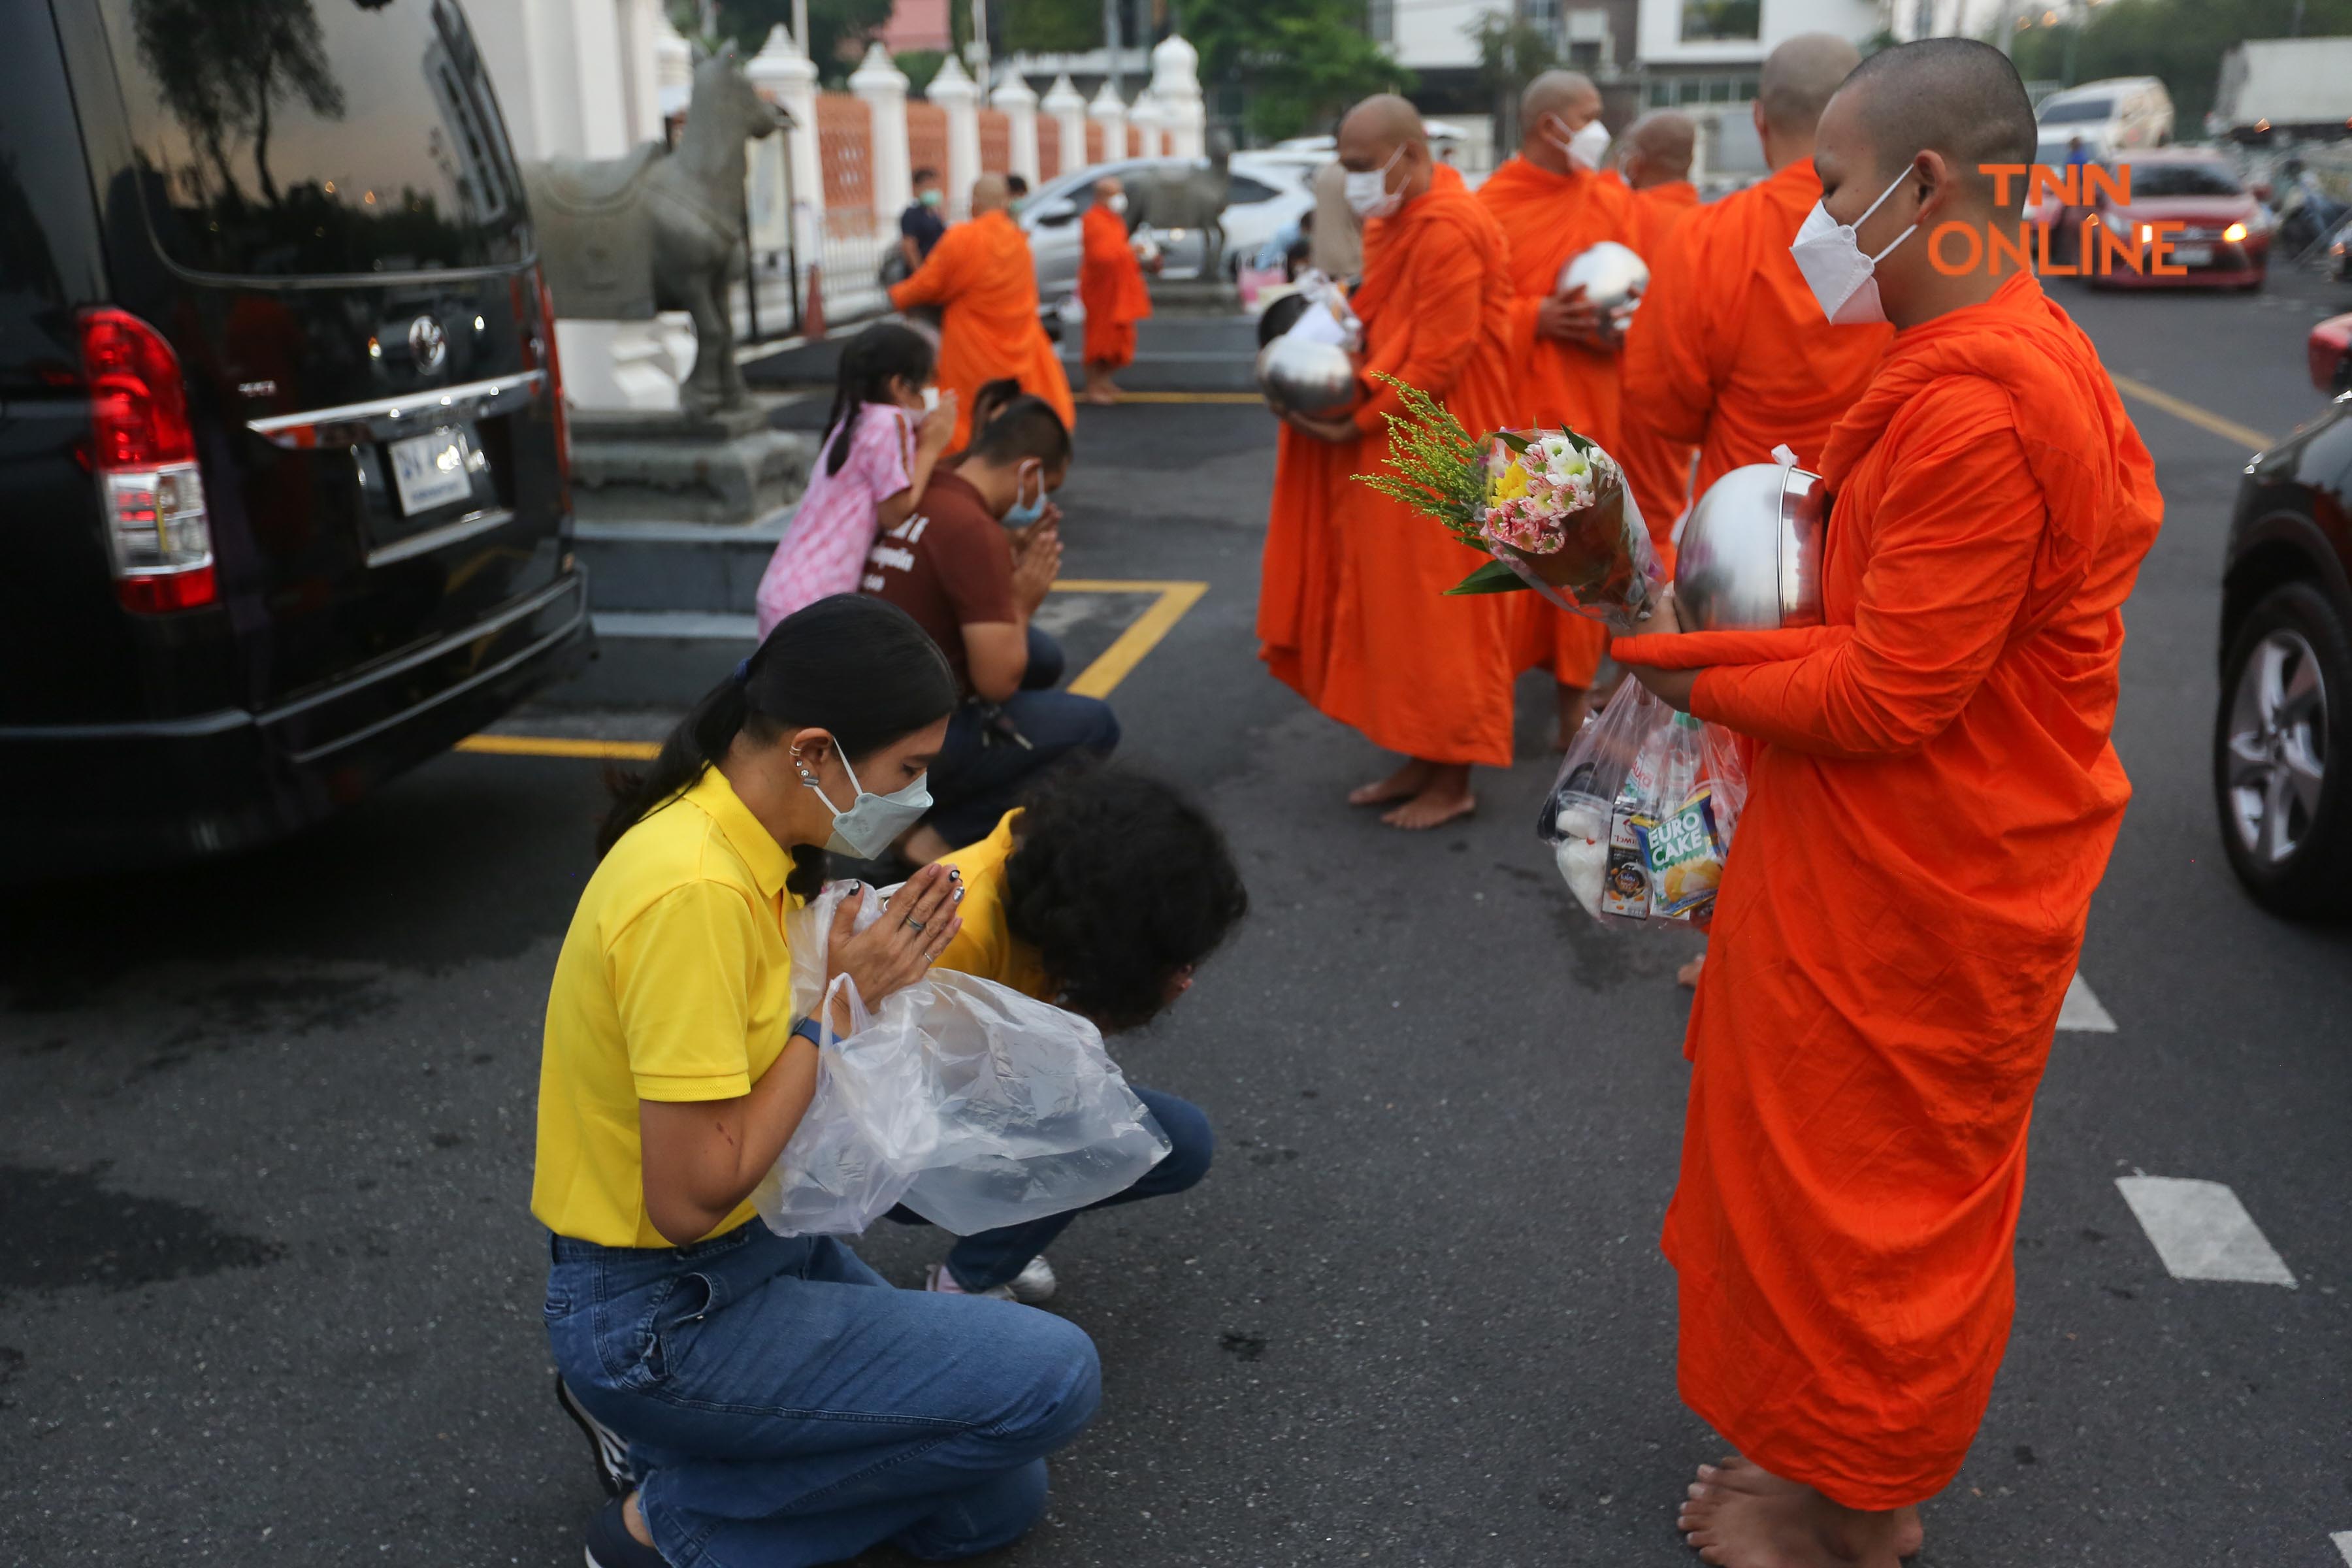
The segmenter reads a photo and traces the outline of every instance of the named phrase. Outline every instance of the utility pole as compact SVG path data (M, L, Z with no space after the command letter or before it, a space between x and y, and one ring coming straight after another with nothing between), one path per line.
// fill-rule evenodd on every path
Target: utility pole
M793 0L793 28L794 38L803 55L814 62L815 58L808 29L808 0Z
M1120 58L1122 53L1120 0L1104 0L1103 11L1105 45L1108 61L1108 81L1115 96L1124 97Z
M971 62L973 76L981 89L981 102L985 106L989 90L990 47L988 33L986 0L971 0L973 38L971 52ZM805 4L805 0L796 0L796 4Z

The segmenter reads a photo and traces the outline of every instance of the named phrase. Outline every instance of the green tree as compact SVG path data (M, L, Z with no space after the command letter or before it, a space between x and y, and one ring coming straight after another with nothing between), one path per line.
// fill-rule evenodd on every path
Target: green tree
M1003 20L997 22L992 10L992 33L1000 30L1006 48L1014 52L1076 53L1099 47L1103 41L1101 0L1010 0L1001 7Z
M1517 117L1519 94L1537 76L1563 64L1551 33L1528 22L1487 11L1465 31L1477 46L1480 58L1480 80L1493 102L1495 144L1498 151L1515 147L1522 138Z
M1184 34L1201 53L1201 79L1208 89L1238 88L1245 104L1245 123L1254 136L1271 141L1329 127L1349 104L1374 92L1409 90L1416 79L1366 35L1358 0L1188 0L1183 8Z
M2243 40L2288 37L2301 12L2301 34L2306 37L2352 34L2352 0L2115 0L2093 10L2074 43L2073 82L2147 74L2162 79L2175 104L2177 131L2184 137L2200 135L2202 118L2215 101L2221 59L2230 47ZM2072 28L2032 26L2020 32L2011 42L2012 56L2028 79L2063 79Z
M810 56L826 87L842 87L866 47L889 21L894 0L808 0ZM747 55L761 47L772 26L781 23L790 30L793 0L718 0L717 12L719 34L733 38Z

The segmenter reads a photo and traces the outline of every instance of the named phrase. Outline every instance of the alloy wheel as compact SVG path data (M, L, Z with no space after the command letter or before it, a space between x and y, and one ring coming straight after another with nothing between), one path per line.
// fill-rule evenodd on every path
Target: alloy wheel
M2283 627L2270 632L2244 661L2232 699L2227 741L2230 817L2244 848L2254 858L2274 868L2291 860L2317 821L2328 755L2326 692L2319 662L2310 643L2296 630Z

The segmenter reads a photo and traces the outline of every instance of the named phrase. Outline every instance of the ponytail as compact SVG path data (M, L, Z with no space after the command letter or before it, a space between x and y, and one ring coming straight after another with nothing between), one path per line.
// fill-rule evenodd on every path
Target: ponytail
M609 775L613 802L596 837L600 860L637 823L673 802L725 757L740 735L765 746L801 728L829 730L850 764L949 715L957 701L957 685L939 647L903 610L877 599L846 593L820 600L781 621L754 653L701 699L667 737L644 773ZM795 868L786 886L800 897L812 897L824 881L824 851L800 845L792 848Z
M898 322L877 322L858 333L843 351L836 379L836 391L822 439L831 444L824 456L824 472L837 475L844 465L857 421L866 403L895 403L890 384L894 378L904 380L909 387L920 387L931 378L935 361L934 346L923 334Z

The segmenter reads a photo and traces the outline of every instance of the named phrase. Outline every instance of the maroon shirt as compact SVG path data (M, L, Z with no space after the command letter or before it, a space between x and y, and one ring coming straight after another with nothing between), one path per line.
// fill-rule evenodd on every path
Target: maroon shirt
M1013 586L1011 539L1002 523L989 511L977 490L951 468L936 468L925 489L919 510L901 525L877 539L868 556L861 590L906 610L936 642L949 661L963 695L972 694L962 627L970 624L1019 624Z

